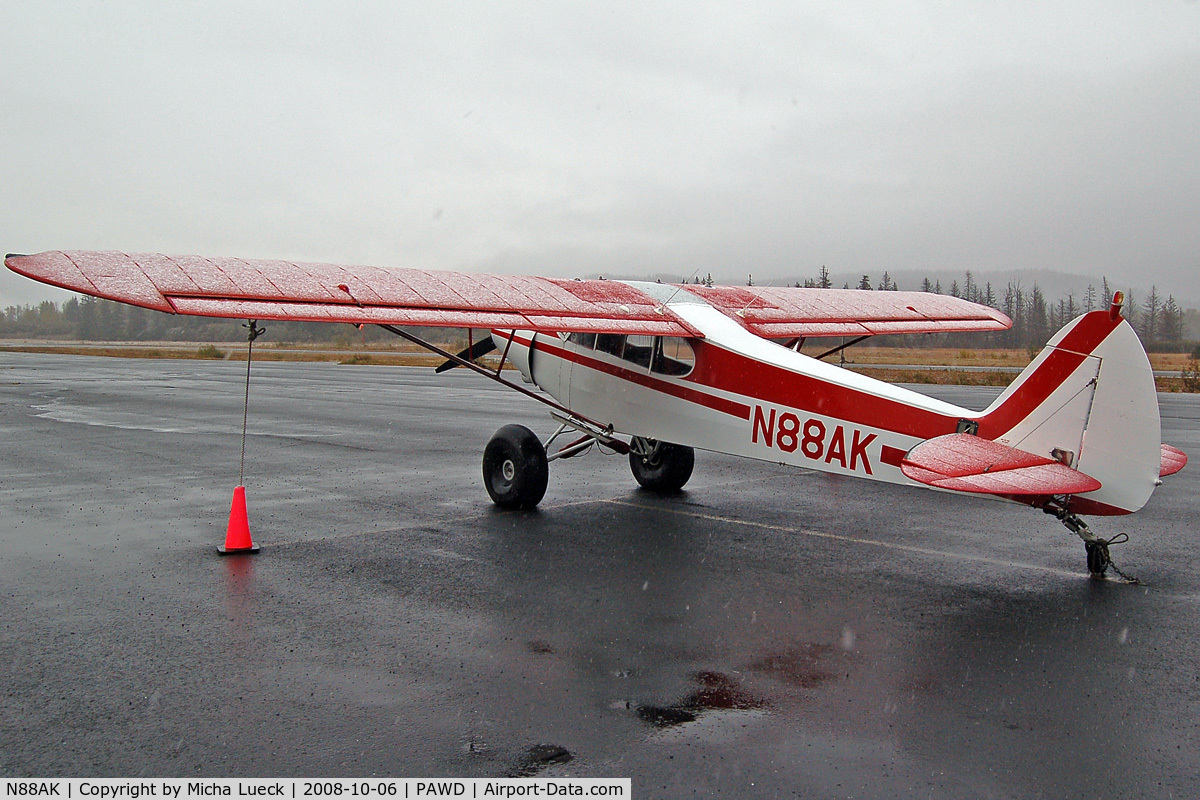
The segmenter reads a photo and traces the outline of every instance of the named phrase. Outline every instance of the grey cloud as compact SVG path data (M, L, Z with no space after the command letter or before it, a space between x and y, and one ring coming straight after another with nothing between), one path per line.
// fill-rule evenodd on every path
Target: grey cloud
M78 2L9 6L0 13L9 44L3 52L0 225L6 249L117 248L557 274L660 272L799 278L820 266L878 274L884 269L1054 269L1149 284L1200 300L1197 225L1200 42L1197 4L1079 3L976 6L753 3L738 9L706 4L575 5L456 3L430 5L237 3L218 5Z

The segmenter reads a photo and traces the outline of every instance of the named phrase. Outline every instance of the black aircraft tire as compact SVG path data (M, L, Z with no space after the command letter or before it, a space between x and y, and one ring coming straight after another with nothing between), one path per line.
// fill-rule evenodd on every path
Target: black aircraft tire
M548 464L545 450L536 435L523 425L505 425L496 432L485 448L482 463L483 476L486 489L493 502L502 507L516 509L533 509L544 496L548 482Z
M659 493L671 493L680 490L689 480L694 468L694 449L687 446L663 442L658 442L651 456L643 456L631 451L629 457L632 472L636 480L644 489Z
M1089 542L1085 542L1088 570L1091 575L1098 578L1104 576L1111 563L1110 557L1106 546L1098 543Z

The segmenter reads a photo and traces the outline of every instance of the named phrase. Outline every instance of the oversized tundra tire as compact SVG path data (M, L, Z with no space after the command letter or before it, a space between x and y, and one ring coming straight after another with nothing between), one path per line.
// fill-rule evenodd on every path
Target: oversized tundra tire
M500 507L518 509L533 509L545 495L548 482L548 465L545 449L535 434L524 426L512 424L500 428L488 443L484 451L482 469L486 489L492 500Z

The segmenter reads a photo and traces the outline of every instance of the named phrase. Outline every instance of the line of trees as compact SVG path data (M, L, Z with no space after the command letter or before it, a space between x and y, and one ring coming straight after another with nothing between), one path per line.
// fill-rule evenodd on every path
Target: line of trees
M989 282L980 285L971 272L966 270L964 283L953 280L948 290L944 290L939 280L923 279L920 291L951 295L1001 310L1014 321L1011 330L990 334L993 347L1041 348L1058 329L1080 314L1111 306L1115 290L1104 276L1099 287L1089 284L1081 297L1077 298L1071 292L1056 301L1047 298L1036 282L1028 289L1019 282L1008 282L1001 292ZM1140 304L1131 289L1124 292L1123 314L1131 323L1148 349L1183 352L1192 349L1187 339L1186 313L1171 294L1164 298L1155 285ZM870 276L864 274L854 289L895 291L900 289L886 270L876 285L872 287ZM812 288L833 288L828 270L822 265L817 277L798 281L794 285ZM842 288L852 288L847 281Z
M247 333L240 320L173 315L88 296L70 298L60 305L47 300L36 306L9 306L0 317L0 338L73 339L88 341L158 341L223 342L244 341ZM269 325L272 339L276 341L349 343L381 340L392 337L371 326L357 332L350 325L331 325L327 323L275 322Z

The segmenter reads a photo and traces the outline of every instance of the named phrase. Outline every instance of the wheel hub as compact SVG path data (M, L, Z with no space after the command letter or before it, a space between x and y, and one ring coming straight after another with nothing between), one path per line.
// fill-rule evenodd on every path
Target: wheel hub
M502 477L507 481L511 481L514 479L516 472L515 463L510 459L506 459L501 466Z

